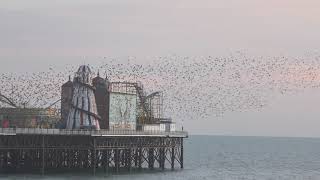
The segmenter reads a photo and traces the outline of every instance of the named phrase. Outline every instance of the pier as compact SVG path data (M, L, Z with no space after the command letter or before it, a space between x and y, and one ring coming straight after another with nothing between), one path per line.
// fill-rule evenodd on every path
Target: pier
M53 172L81 170L90 172L94 175L98 172L111 173L128 172L145 169L156 169L160 170L182 168L184 167L183 153L184 155L183 140L188 137L188 133L181 131L166 132L156 131L115 130L78 130L56 129L18 128L0 128L0 173L35 173L44 174Z
M61 86L61 98L46 107L37 108L16 106L11 99L1 94L0 102L7 106L0 107L0 174L15 173L48 174L52 172L86 172L94 174L102 172L106 174L113 173L128 172L145 169L156 170L184 168L184 153L183 140L188 137L187 132L177 130L176 123L164 115L163 108L163 95L161 91L154 92L147 94L141 82L111 82L108 77L102 78L98 72L96 77L92 78L93 73L88 65L81 65L75 73L72 81L70 75L68 81ZM62 103L59 108L58 102Z

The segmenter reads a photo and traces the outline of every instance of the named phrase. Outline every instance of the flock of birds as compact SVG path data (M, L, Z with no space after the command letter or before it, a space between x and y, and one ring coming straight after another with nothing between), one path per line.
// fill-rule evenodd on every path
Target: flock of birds
M264 57L248 56L240 52L224 57L183 57L174 55L170 56L153 58L155 60L140 61L134 58L122 59L102 58L99 64L90 65L95 72L100 72L100 76L106 76L111 81L140 81L144 84L145 90L149 93L156 91L163 91L164 97L164 111L166 117L171 117L178 120L190 119L190 120L215 116L223 116L223 113L237 111L246 111L254 109L261 109L271 101L273 96L280 94L296 93L304 90L308 88L320 88L320 56L313 55L313 56L300 58L286 57ZM46 71L34 73L27 72L22 74L12 73L0 74L0 94L4 95L9 98L20 107L45 107L49 106L60 98L61 85L68 80L68 75L72 75L78 69L77 65L70 65L62 69L58 69L52 66ZM4 103L0 103L0 107L6 106ZM59 102L56 106L60 106Z

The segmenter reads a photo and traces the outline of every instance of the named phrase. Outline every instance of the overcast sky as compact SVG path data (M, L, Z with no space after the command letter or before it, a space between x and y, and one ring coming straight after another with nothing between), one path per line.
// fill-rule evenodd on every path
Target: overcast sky
M223 56L235 51L244 51L251 54L276 56L280 55L299 56L318 51L320 46L320 0L315 0L26 0L0 0L0 72L37 71L43 68L48 68L48 64L59 66L73 63L80 64L84 62L88 63L99 57L121 57L134 56L142 62L151 57L175 54L182 56ZM220 118L213 117L205 119L200 119L196 122L186 121L185 127L195 134L255 135L278 136L315 136L320 137L320 108L320 90L314 89L295 95L277 96L266 108L258 111L254 110L244 113L231 112Z

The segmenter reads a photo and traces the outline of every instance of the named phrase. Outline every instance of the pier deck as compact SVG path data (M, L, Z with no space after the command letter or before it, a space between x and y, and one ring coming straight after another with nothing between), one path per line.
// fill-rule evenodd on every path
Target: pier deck
M0 173L38 173L42 174L59 171L84 170L90 170L94 175L98 171L109 173L117 173L121 171L128 171L146 169L158 169L163 170L167 168L174 170L176 166L183 168L183 139L188 137L187 132L133 131L76 130L46 129L30 129L26 128L22 129L0 128Z
M50 129L30 128L0 128L0 136L3 135L13 135L22 134L29 135L33 134L44 135L78 135L99 136L141 136L162 137L180 137L185 138L188 136L187 132L183 131L161 132L163 131L144 131L122 130L78 130L56 129Z

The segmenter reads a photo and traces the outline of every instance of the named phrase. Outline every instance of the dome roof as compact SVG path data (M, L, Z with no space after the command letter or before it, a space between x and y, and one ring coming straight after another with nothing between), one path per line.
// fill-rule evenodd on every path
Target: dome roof
M64 87L72 87L73 85L73 81L72 83L71 78L69 75L69 81L68 81L61 86Z
M92 82L94 86L99 85L97 84L102 85L106 85L107 84L106 80L101 77L100 78L99 71L97 75L95 78L94 77Z
M90 84L92 72L89 66L87 65L81 65L75 75L75 79L79 82L86 84Z
M89 66L87 65L81 65L78 69L78 73L90 73L91 75L92 72Z
M69 81L65 83L61 86L65 87L69 87L73 86L73 83L70 81Z

